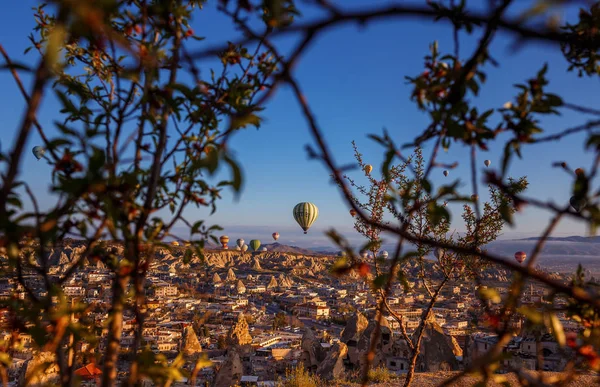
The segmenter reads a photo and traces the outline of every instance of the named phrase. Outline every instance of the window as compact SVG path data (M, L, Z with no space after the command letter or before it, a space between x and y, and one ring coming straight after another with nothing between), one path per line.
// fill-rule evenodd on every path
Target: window
M404 363L401 363L400 365L400 369L403 370L404 370Z
M347 344L348 347L355 347L357 346L357 342L354 340L349 340Z
M390 338L390 334L388 333L383 333L382 336L382 340L385 344L385 342L389 342Z
M487 350L488 348L488 346L486 342L484 345L484 349Z
M391 367L396 367L396 362L395 361L391 361L390 364Z

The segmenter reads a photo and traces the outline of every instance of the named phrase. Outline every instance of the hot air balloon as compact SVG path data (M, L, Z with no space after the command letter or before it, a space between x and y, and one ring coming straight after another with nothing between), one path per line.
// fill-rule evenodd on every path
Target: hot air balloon
M267 251L267 248L265 247L263 247L258 251L265 252Z
M578 168L575 170L575 174L578 176L583 176L584 174L584 170L582 168Z
M574 196L573 195L570 199L570 204L573 209L577 212L579 213L587 204L586 198L578 199Z
M250 248L254 251L258 251L259 247L260 247L261 243L260 241L255 239L256 240L251 240L249 244Z
M367 174L370 174L371 173L373 169L372 165L369 165L369 164L365 166L364 169Z
M444 176L448 176L449 174L450 173L446 170L443 171Z
M491 161L489 160L485 160L484 163L486 167L489 167L491 163Z
M473 201L477 201L478 199L478 195L473 194L472 196L471 194L471 200Z
M293 210L293 215L295 219L304 231L306 235L308 230L318 217L319 213L317 206L311 203L307 202L303 202L296 205Z
M236 243L238 247L242 248L243 247L245 242L244 239L240 239L242 238L238 239L237 239Z
M280 233L276 232L272 234L273 239L276 241L278 240L280 235L278 234Z
M248 249L248 245L244 244L241 249L242 249L243 252L246 252Z
M368 258L368 251L364 250L360 252L361 257L364 259Z
M339 251L337 255L339 257L344 257L346 256L346 252L344 251Z
M221 236L219 240L223 247L223 249L228 249L228 248L229 237L225 235L222 236Z
M519 251L515 253L515 259L520 263L524 262L527 256L525 252L521 251Z
M379 256L384 259L387 259L389 255L390 254L386 251L380 251Z
M179 246L179 242L175 241L173 241L172 240L171 245L175 247Z
M36 147L33 147L32 151L37 160L41 159L43 156L45 152L45 150L43 147L39 146L34 146Z
M357 215L357 211L353 209L350 210L350 214L353 218L354 217Z

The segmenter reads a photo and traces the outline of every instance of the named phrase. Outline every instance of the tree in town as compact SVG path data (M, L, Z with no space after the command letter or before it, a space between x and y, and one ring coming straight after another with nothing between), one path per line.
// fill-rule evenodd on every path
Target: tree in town
M464 248L479 251L499 236L506 222L505 218L514 214L517 210L510 196L503 193L493 186L488 187L489 201L483 202L481 217L476 216L476 208L482 200L475 196L460 198L463 202L462 218L465 224L465 233L459 233L451 227L450 213L447 209L448 200L458 199L452 196L457 186L457 181L441 186L436 193L432 191L431 183L425 177L427 164L422 149L418 147L399 164L388 166L380 177L367 166L355 142L353 142L354 154L358 167L363 173L367 184L362 184L347 174L343 176L353 190L352 202L366 215L370 222L360 217L354 219L354 229L367 240L364 250L370 250L372 254L371 264L374 269L373 288L379 300L377 319L380 324L385 312L392 316L399 324L402 336L410 350L409 368L404 386L409 386L412 381L420 352L425 323L429 320L441 292L449 282L469 280L480 283L483 270L488 263L477 256L440 249L435 249L422 241L430 240L440 243L453 243ZM406 330L406 323L402 315L394 312L387 301L392 289L389 278L395 276L403 286L405 292L411 292L407 274L403 267L415 263L419 264L419 279L428 297L426 309L420 319L416 339L410 337ZM414 240L414 251L408 251L396 262L381 256L380 249L383 241L380 224L389 225L397 221ZM354 256L351 249L348 255L339 259L336 265L341 273L354 269L365 278L371 272L366 260ZM515 180L509 178L512 194L519 194L526 190L528 184L525 176ZM436 264L425 258L433 254Z

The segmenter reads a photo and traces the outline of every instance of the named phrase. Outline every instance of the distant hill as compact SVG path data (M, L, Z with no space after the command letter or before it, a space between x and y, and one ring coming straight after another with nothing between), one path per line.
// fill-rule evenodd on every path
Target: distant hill
M291 246L282 244L276 242L271 244L264 244L260 247L266 247L269 252L280 252L291 253L311 255L321 255L323 254L311 249L308 249L295 246Z
M600 243L600 236L587 237L581 236L569 236L567 237L550 237L546 239L549 241L558 241L569 242L590 243ZM517 239L515 240L532 241L536 241L540 239L540 237L529 237L531 238Z

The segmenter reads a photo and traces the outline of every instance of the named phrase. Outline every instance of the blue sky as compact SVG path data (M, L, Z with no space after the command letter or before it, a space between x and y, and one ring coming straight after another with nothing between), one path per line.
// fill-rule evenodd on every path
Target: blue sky
M369 133L379 133L386 127L397 143L406 143L422 131L428 120L409 99L411 89L404 79L405 75L416 75L423 71L423 56L427 54L429 44L437 39L441 52L451 53L453 49L451 28L447 23L418 20L395 19L371 24L364 28L348 25L329 31L317 39L302 58L296 69L296 74L323 130L338 164L353 162L351 141L356 140L367 161L377 169L382 159L382 149L365 136ZM265 121L260 130L250 129L236 135L230 145L243 167L246 179L240 202L227 193L217 212L207 220L222 225L231 238L258 238L268 242L272 230L281 232L280 242L306 246L321 246L329 243L322 233L333 226L355 241L348 209L336 187L331 185L326 168L317 161L308 160L304 146L313 143L305 121L290 91L285 87L278 91L264 113ZM500 32L491 50L501 67L486 66L488 80L476 101L480 109L503 106L515 93L514 84L534 76L544 62L549 62L550 90L563 96L566 101L597 107L600 94L596 79L579 78L573 73L566 73L567 64L557 46L532 42L517 52L511 48L512 36ZM523 160L514 161L510 174L516 177L526 175L530 183L529 195L563 204L570 196L570 177L551 167L553 161L564 160L573 166L590 167L593 155L582 152L585 137L579 134L561 142L526 147ZM14 59L32 63L37 54L21 55L29 43L27 36L34 25L31 8L37 1L25 0L14 3L11 9L0 14L0 42ZM0 75L0 113L3 118L3 128L0 132L3 152L12 144L14 132L19 124L24 104L10 75L3 71ZM210 45L240 36L225 18L210 5L194 21L193 28ZM517 218L517 228L506 228L503 238L538 235L549 218L549 214L527 207ZM49 185L49 167L28 153L25 158L23 178L31 184L47 206L51 199L45 194ZM470 193L467 150L455 145L441 159L446 162L458 161L461 165L445 179L440 168L434 174L434 184L443 184L456 177L467 178L463 190ZM300 201L311 201L320 208L320 216L308 235L304 235L292 218L292 207ZM561 117L553 117L544 121L548 133L582 123L589 117L580 117L565 111ZM50 95L44 102L39 116L43 126L49 128L56 117L57 105ZM555 235L585 234L586 229L574 221L565 221ZM498 143L478 158L482 170L484 159L492 159L492 168L499 164L502 144ZM474 36L461 41L462 58L470 56L482 31L477 29ZM337 2L347 7L389 3L382 1L351 1ZM191 219L205 219L209 213L191 208L186 216ZM295 39L278 39L281 48L289 48ZM28 149L40 142L37 134L30 137ZM570 9L565 16L572 21L577 9ZM458 220L455 226L460 230L462 226Z

